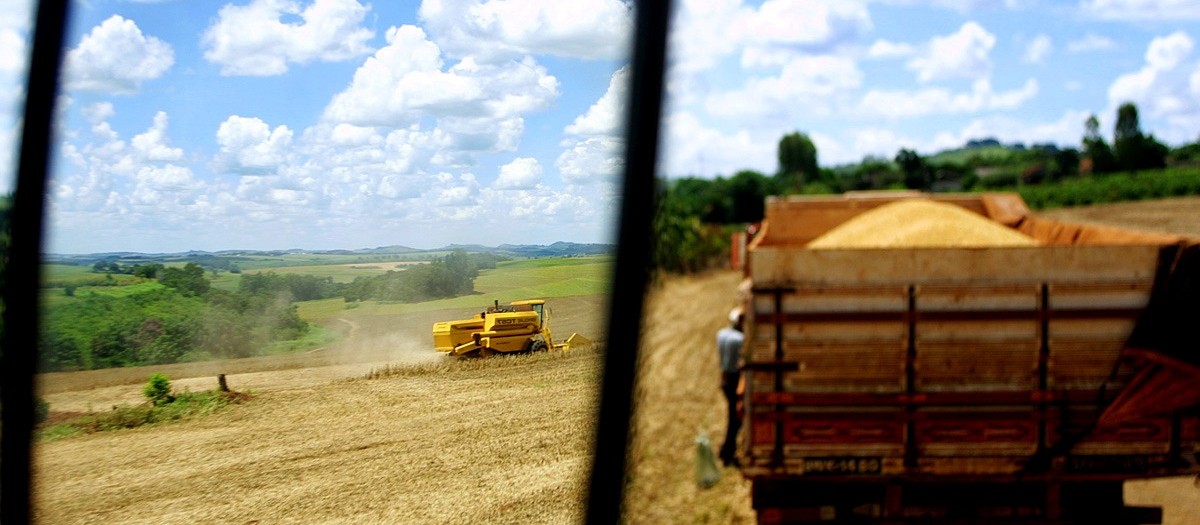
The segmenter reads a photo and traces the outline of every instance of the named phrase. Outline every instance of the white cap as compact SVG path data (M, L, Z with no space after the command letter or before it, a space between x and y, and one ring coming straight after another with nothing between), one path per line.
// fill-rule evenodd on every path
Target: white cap
M741 306L737 306L732 309L729 313L729 322L736 325L743 314L743 310Z

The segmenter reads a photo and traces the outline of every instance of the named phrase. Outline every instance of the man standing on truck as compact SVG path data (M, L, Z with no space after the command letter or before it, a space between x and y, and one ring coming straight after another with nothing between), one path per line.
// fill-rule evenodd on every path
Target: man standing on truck
M729 314L730 325L721 329L717 334L717 344L719 365L721 369L721 388L727 402L727 427L725 437L720 452L720 459L726 466L737 466L736 449L737 436L741 423L737 408L742 346L744 341L743 326L743 312L741 307L735 307Z

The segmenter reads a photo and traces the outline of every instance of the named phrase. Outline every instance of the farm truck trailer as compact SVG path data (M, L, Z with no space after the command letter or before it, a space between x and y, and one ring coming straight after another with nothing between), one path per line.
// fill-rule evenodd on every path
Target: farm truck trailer
M1200 250L1195 239L1047 220L1033 216L1017 194L925 195L883 193L814 198L768 198L764 223L744 250L742 298L746 315L744 428L739 455L743 475L752 481L753 506L761 523L988 524L1119 524L1160 523L1161 509L1124 506L1122 482L1130 479L1195 474L1200 443L1200 352L1195 327L1200 321ZM958 206L1034 238L1036 247L945 247L866 249L809 249L806 244L839 225L882 204L917 196Z

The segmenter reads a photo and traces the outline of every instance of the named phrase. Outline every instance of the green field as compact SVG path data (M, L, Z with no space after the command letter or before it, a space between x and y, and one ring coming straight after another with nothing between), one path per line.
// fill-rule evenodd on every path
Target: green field
M273 272L277 274L287 274L310 275L332 278L334 282L349 283L358 277L375 276L391 271L399 271L413 264L424 264L420 263L397 261L389 261L385 262L352 263L275 267L256 270L246 271L242 273L252 273Z
M382 264L418 260L428 260L437 254L423 253L419 254L344 255L336 254L291 254L276 256L236 256L236 263L243 271L250 270L256 270L279 269L285 267L315 267L331 265L352 264Z
M551 258L501 262L496 269L483 270L475 281L476 294L419 303L397 303L370 301L346 304L341 298L327 299L297 303L299 316L307 322L333 317L348 308L355 309L357 315L384 315L458 308L471 308L489 304L494 300L505 302L522 299L604 294L609 293L613 259L610 255L593 257Z

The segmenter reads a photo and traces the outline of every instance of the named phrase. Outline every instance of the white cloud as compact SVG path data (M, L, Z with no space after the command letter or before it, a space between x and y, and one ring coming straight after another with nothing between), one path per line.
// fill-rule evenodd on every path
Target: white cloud
M144 35L135 23L118 15L114 15L97 26L82 38L78 46L68 51L65 58L65 76L67 89L74 89L128 94L136 92L142 83L159 77L169 69L174 61L174 53L170 45L154 37Z
M0 34L0 49L6 50L0 54L0 79L21 74L25 70L28 59L27 47L29 31L29 1L15 0L8 0L0 3Z
M793 51L822 52L831 51L839 45L854 40L871 29L872 25L866 6L862 3L842 0L767 0L756 9L745 10L740 17L731 21L735 38L746 47L744 53L761 56L780 50Z
M350 86L335 96L325 110L324 117L328 122L400 128L420 123L426 117L437 119L437 127L445 133L448 147L466 151L501 151L515 148L525 127L522 115L547 108L558 95L558 80L530 57L494 64L481 64L469 56L444 71L439 47L426 39L424 31L411 25L387 30L388 45L379 50L358 69ZM447 152L446 163L462 162L451 152Z
M19 106L24 97L24 84L23 79L28 59L28 47L31 6L31 0L1 0L0 5L0 192L8 192L12 189L15 170L17 137L22 129L17 115Z
M1195 42L1183 31L1176 32L1153 39L1148 46L1143 67L1139 70L1118 76L1108 88L1109 109L1104 113L1113 114L1118 106L1125 102L1134 102L1139 108L1143 129L1153 129L1159 139L1175 142L1194 140L1196 129L1200 129L1200 89L1195 89L1200 82L1196 80L1200 64L1191 57ZM1159 125L1147 126L1147 120L1156 119Z
M579 116L565 129L566 133L580 135L614 134L620 131L624 116L625 102L628 96L629 67L622 67L612 75L609 86L601 98L589 108L585 114Z
M894 58L907 57L916 53L916 49L912 44L893 42L882 39L877 39L871 46L868 51L868 57L873 58Z
M163 112L157 113L147 131L133 137L127 144L104 119L111 118L114 114L111 104L97 102L80 110L92 123L91 136L79 138L83 143L67 142L60 147L69 164L61 167L50 181L51 193L51 207L55 224L70 223L85 229L91 235L106 236L99 233L133 228L145 235L145 227L170 229L184 222L209 218L198 207L207 206L207 192L214 189L194 177L190 167L180 164L185 155L181 149L171 147L167 141L168 115Z
M455 57L474 56L483 61L505 60L524 55L545 55L590 59L617 59L627 56L633 28L632 4L622 0L596 0L564 2L556 0L531 0L520 2L497 0L424 0L418 14L435 41L450 55Z
M1200 5L1192 0L1082 0L1079 7L1083 12L1100 19L1120 21L1141 20L1170 21L1189 20L1200 20Z
M527 190L536 187L540 181L543 169L536 159L528 156L515 159L511 162L500 167L499 175L494 184L494 188L502 190Z
M619 175L624 166L623 156L624 152L624 141L610 137L588 137L566 143L567 148L558 157L555 164L563 180L571 184L584 184L606 180L611 181Z
M1164 37L1155 38L1149 46L1145 56L1148 67L1161 70L1173 69L1183 61L1191 52L1194 46L1191 38L1181 30Z
M993 92L990 82L985 79L976 81L970 93L954 93L942 88L928 88L913 92L880 90L870 90L863 97L859 104L858 110L865 116L882 116L888 118L909 118L935 114L970 113L983 110L1012 109L1018 107L1038 93L1038 82L1032 78L1027 80L1021 88L1003 92Z
M318 60L328 62L347 60L370 52L369 41L375 33L361 25L369 7L352 0L316 0L302 9L297 2L286 0L255 0L244 6L226 5L219 11L217 20L203 34L202 43L206 60L221 66L221 75L271 76L285 73L291 63L303 64ZM300 17L301 23L288 23L284 17Z
M996 42L996 37L974 21L965 22L955 33L944 36L933 37L920 53L909 61L907 66L918 73L918 79L922 82L945 79L962 78L977 80L990 75L991 63L989 55Z
M860 86L863 76L852 59L828 55L824 56L804 56L794 59L782 68L780 75L776 77L756 77L748 79L742 87L736 90L712 94L705 102L705 111L716 116L735 117L775 115L785 119L789 112L786 108L801 107L808 113L827 114L834 110L833 103L824 103Z
M674 75L700 72L714 65L720 58L740 50L742 64L748 67L781 65L802 53L816 54L828 52L855 41L872 28L869 13L863 2L838 0L768 0L756 8L742 5L741 0L685 0L677 3L669 43L669 58Z
M585 113L579 116L563 130L568 137L562 143L564 150L556 160L555 166L563 180L569 184L613 183L624 167L624 141L621 135L628 95L629 69L625 66L613 73L607 90Z
M294 133L286 126L278 126L272 130L267 123L257 118L250 118L233 115L222 122L216 133L216 139L220 149L218 164L221 169L240 172L271 171L284 163L287 158Z
M1025 144L1050 143L1065 147L1078 147L1084 131L1084 123L1090 113L1082 110L1065 110L1057 120L1042 121L1005 115L996 115L972 120L955 133L945 132L937 134L929 144L927 151L961 147L967 140L993 136L1004 143L1021 143Z
M1115 41L1108 37L1093 33L1089 33L1079 39L1070 41L1067 45L1067 51L1074 53L1115 49L1118 45Z
M1036 64L1043 63L1045 59L1053 49L1053 45L1050 37L1044 34L1040 34L1027 44L1023 57L1023 60L1028 63L1032 63Z
M140 158L149 161L176 161L184 158L182 149L169 147L166 135L168 123L168 118L166 112L158 111L155 116L151 127L143 133L133 137L131 144L133 148L138 154ZM108 108L108 115L112 116L111 104ZM92 118L101 116L97 115Z
M678 112L668 115L663 122L663 144L659 172L669 176L696 176L710 178L716 175L730 175L740 170L749 169L770 173L776 168L776 145L784 129L762 130L761 138L753 137L745 128L730 134L707 126L695 116L686 112Z

